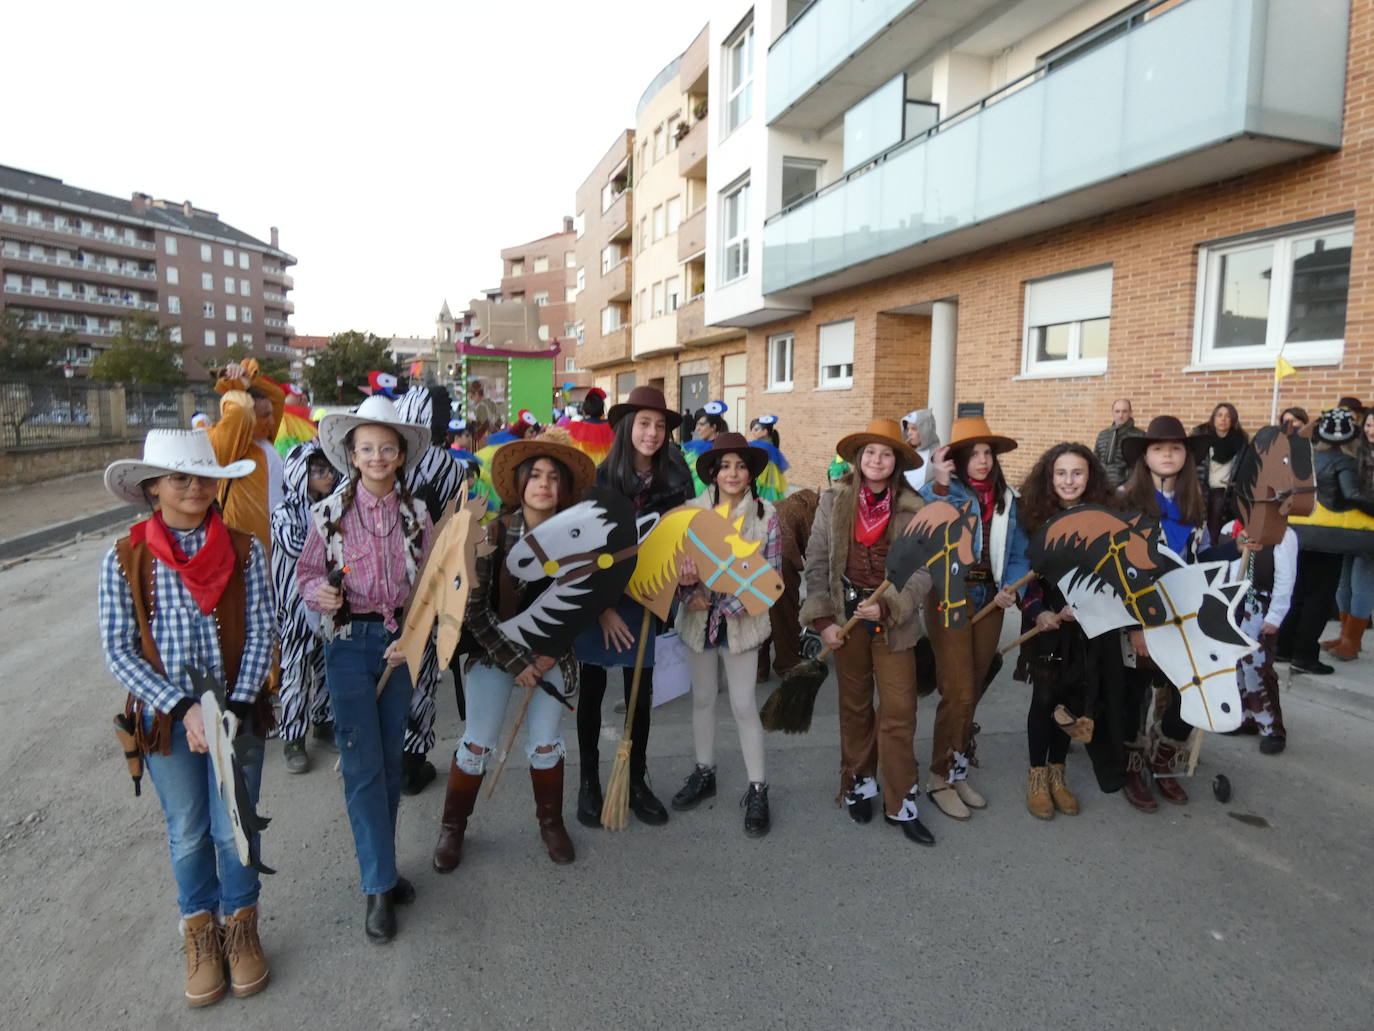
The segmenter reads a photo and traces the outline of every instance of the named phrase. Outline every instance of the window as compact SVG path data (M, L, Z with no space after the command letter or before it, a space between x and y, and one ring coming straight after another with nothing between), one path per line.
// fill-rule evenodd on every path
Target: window
M854 320L850 319L822 325L819 330L819 366L818 387L823 388L850 388L853 382Z
M202 307L202 317L207 318L215 318L215 306L213 302L203 302Z
M549 261L547 256L539 256L534 259L533 268L533 273L543 273L548 271L549 267Z
M234 332L230 332L226 334L226 347L233 347L237 345L239 341L238 334Z
M652 287L652 313L654 317L660 316L664 314L664 284L661 282L655 282Z
M681 197L672 197L667 200L665 206L665 215L666 221L665 232L669 234L677 232L681 220Z
M569 286L565 288L565 303L571 303L575 301L578 292L576 286Z
M670 153L678 148L679 138L680 114L675 112L666 120L667 148Z
M550 338L550 331L548 326L542 323L538 328L538 340L547 342Z
M641 252L650 244L649 227L649 215L641 216L639 238L639 249Z
M212 273L203 273L201 277L202 290L213 290L214 286L214 281Z
M637 305L637 312L635 316L635 321L640 322L644 321L649 318L649 292L647 288L639 290Z
M239 292L242 296L246 297L250 296L250 283L248 279L240 279L239 284Z
M585 268L578 268L576 275L576 292L581 293L586 287L586 279Z
M207 244L202 244L200 247L200 257L201 261L207 263L212 261L212 248Z
M680 277L674 276L665 280L664 285L666 312L675 312L681 303Z
M574 331L574 336L577 346L581 346L585 341L585 324L580 320L575 326Z
M166 280L169 285L179 285L179 274L178 269L174 266L170 266L166 268Z
M523 261L512 261L510 264L510 268L509 277L516 277L523 276L524 272L524 265Z
M204 346L209 347L216 347L216 335L215 331L211 329L204 330Z
M251 346L253 342L253 334L249 333L244 333L241 338L244 345L247 346Z
M238 317L238 308L234 305L225 305L225 319L228 321L237 321Z
M174 295L169 295L167 299L168 311L169 314L181 314L181 309L180 300L178 296Z
M782 165L782 208L786 209L816 191L819 185L819 174L824 162L808 159L784 157Z
M1096 375L1106 371L1111 308L1112 268L1107 266L1031 281L1026 284L1024 341L1022 374L1032 376Z
M665 234L665 216L664 207L661 205L654 207L652 211L653 227L653 237L654 241L661 240Z
M601 271L602 275L607 274L620 260L619 247L613 243L604 248L601 253Z
M768 337L768 346L767 390L790 391L793 387L794 336L791 332Z
M166 255L173 256L177 256L177 238L170 236L164 237L164 250Z
M621 328L620 315L620 309L613 305L601 309L601 334L606 335L612 333Z
M722 283L732 282L748 274L749 270L748 208L749 183L747 179L724 194L722 208L723 262Z
M661 160L665 156L666 150L666 145L664 128L661 124L653 130L653 156L655 161Z
M169 340L175 344L180 344L183 342L182 337L182 330L180 326L175 326L170 328L169 333Z
M570 250L565 252L564 259L564 268L576 268L576 256L575 251Z
M1200 365L1272 365L1281 348L1285 358L1335 364L1343 357L1353 237L1353 224L1348 220L1316 227L1310 226L1200 248L1194 362Z
M585 230L585 212L580 212L575 215L574 220L575 238L580 240Z
M573 356L566 356L564 360L564 373L574 373L579 371L576 366L575 359Z
M238 265L241 270L248 270L250 267L250 258L248 252L239 252L238 257Z
M750 117L752 110L752 90L754 29L752 19L726 43L725 80L725 92L727 97L726 132L732 132Z
M223 248L222 253L223 264L227 267L233 267L235 259L234 256L234 251L230 248Z
M235 278L230 276L223 276L224 292L231 295L235 294L237 283Z
M539 307L546 306L549 302L549 295L548 291L538 291L533 296L533 304Z
M253 321L252 317L253 313L251 308L245 306L240 309L240 318L243 323L250 323Z
M633 371L616 374L616 381L617 397L618 401L623 402L627 400L630 393L634 390L636 383L636 375Z

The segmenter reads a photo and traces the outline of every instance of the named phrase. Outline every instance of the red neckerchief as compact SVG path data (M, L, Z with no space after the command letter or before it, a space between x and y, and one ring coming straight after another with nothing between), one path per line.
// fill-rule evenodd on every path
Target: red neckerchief
M967 481L976 493L980 504L980 514L982 522L986 523L990 521L995 507L994 496L994 482L990 479L978 481L970 476Z
M878 542L886 528L890 517L893 491L889 487L877 495L862 482L859 486L859 496L854 531L854 540L866 547L872 547Z
M227 529L217 509L212 508L207 515L205 542L192 558L187 558L179 543L167 526L160 510L148 519L134 525L130 529L130 545L146 544L156 558L175 571L187 588L203 614L208 614L216 608L234 570L235 554Z

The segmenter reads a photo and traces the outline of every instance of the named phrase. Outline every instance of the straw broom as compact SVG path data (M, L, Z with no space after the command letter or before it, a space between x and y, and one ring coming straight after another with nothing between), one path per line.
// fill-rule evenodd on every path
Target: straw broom
M650 629L651 611L645 606L640 629L630 696L626 711L624 728L605 795L601 817L602 827L609 830L623 830L628 823L629 763L632 744L631 736L632 726L641 680L646 642Z

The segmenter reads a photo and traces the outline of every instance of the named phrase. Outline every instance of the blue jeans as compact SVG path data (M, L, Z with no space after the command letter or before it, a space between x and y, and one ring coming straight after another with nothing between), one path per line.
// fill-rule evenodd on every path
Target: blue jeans
M188 745L185 728L179 721L172 726L172 749L169 755L153 754L146 757L146 767L158 794L167 825L172 870L177 885L179 910L184 917L205 911L229 914L257 902L260 890L259 874L239 861L232 825L215 782L213 765L208 753L192 753ZM256 805L261 782L263 750L261 739L245 758L244 773L252 799ZM151 711L145 719L145 727L151 725Z
M1368 619L1374 609L1374 557L1362 555L1346 555L1343 559L1341 577L1337 592L1338 610L1359 619Z
M362 892L369 895L387 892L396 885L395 830L400 797L401 761L406 716L410 705L412 688L408 668L403 664L394 670L379 697L375 688L385 668L383 653L395 636L378 622L353 622L351 638L330 641L325 644L326 684L334 711L336 744L339 750L347 810L355 842Z
M513 675L478 662L470 669L465 682L467 716L464 735L455 753L455 760L464 772L481 776L485 771L488 758L503 743L499 740L507 707L513 693L519 693L522 701L526 688L515 688ZM526 750L532 769L552 769L565 757L565 743L559 731L564 706L540 688L536 688L530 700L525 719ZM564 683L560 668L556 665L545 674L544 679L561 691ZM468 745L481 750L475 753Z

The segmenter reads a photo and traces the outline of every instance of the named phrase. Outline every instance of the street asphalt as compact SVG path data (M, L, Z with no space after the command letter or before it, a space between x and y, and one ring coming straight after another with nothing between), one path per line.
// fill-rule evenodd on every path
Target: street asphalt
M938 845L922 849L879 821L858 827L835 806L838 748L833 687L824 689L810 734L767 739L774 829L761 841L744 837L738 800L746 786L728 703L718 703L719 797L657 829L634 822L622 833L583 829L572 820L578 749L570 745L566 814L579 854L573 866L551 865L538 838L527 775L517 753L492 800L480 799L460 869L444 877L429 868L442 798L440 784L402 802L397 850L420 898L400 914L400 936L382 948L365 940L352 844L332 755L320 752L309 775L286 775L278 742L269 743L261 810L272 818L261 851L278 873L264 880L261 928L273 979L263 994L188 1013L181 999L183 966L161 814L150 781L135 799L109 725L123 698L103 666L95 625L95 582L107 540L88 540L0 573L0 699L0 882L6 944L0 955L7 1028L687 1028L1230 1029L1367 1029L1374 1025L1370 922L1374 912L1374 792L1368 771L1374 736L1371 706L1298 686L1285 694L1289 749L1278 758L1260 755L1254 738L1208 737L1189 805L1144 815L1096 789L1081 750L1071 755L1069 779L1084 813L1040 823L1024 809L1024 688L1004 672L982 705L978 784L992 804L962 825L921 804ZM666 802L692 766L690 702L683 698L655 711L649 753L654 785ZM462 730L446 680L438 719L440 764ZM927 763L935 698L922 702L917 754ZM606 703L602 778L609 772L617 718ZM1229 804L1214 800L1209 783L1223 772L1235 789Z

